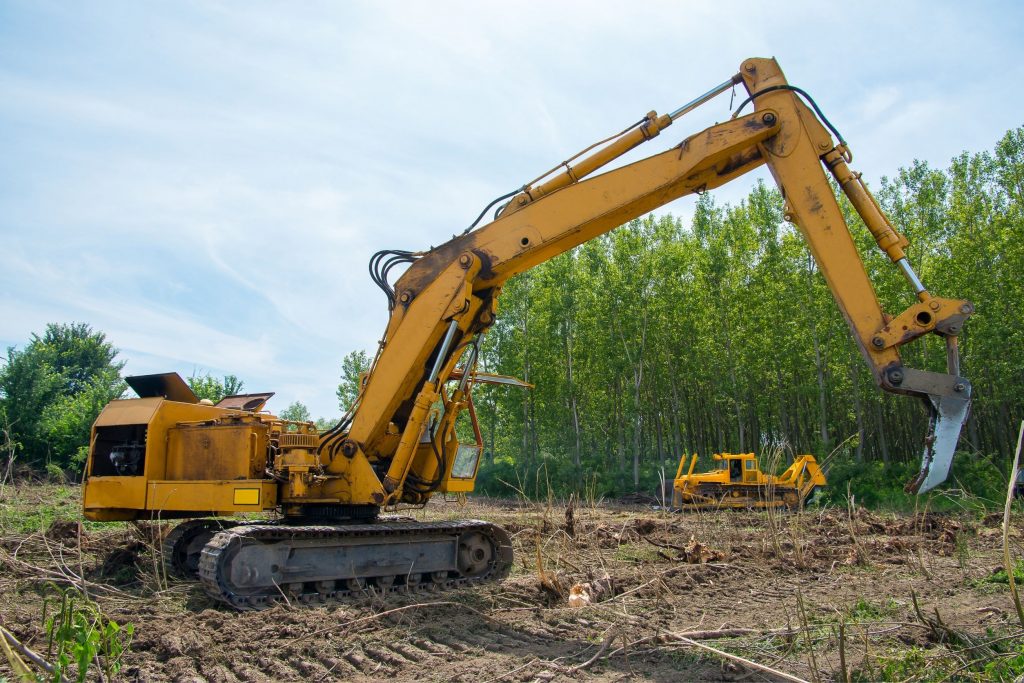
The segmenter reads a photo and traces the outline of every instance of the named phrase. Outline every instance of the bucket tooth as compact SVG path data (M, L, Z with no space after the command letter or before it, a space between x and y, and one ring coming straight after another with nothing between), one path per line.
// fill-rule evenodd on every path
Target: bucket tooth
M929 428L926 436L920 471L905 487L906 493L917 494L925 493L945 481L949 473L961 430L968 417L971 400L969 384L965 384L962 394L954 396L929 394L926 403L929 414Z

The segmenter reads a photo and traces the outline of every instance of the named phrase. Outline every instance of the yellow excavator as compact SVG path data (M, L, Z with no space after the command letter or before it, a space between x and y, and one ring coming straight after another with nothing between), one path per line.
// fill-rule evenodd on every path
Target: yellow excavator
M478 381L511 382L476 372L481 337L495 321L499 295L506 280L679 197L711 190L766 164L785 198L784 215L803 235L880 389L921 399L931 418L919 475L907 485L911 492L927 491L945 479L970 402L971 384L959 374L957 336L974 307L966 300L935 297L921 282L905 256L906 240L889 222L850 165L850 148L806 92L789 84L774 59L748 59L735 75L667 115L650 112L619 134L590 147L529 183L493 201L464 232L428 251L380 251L369 260L370 276L385 294L391 318L354 407L332 428L318 433L311 424L288 422L261 411L267 395L231 397L217 405L203 405L174 374L131 378L138 398L109 403L95 422L85 475L83 512L88 519L189 518L169 534L164 554L175 568L195 572L211 596L238 609L255 609L286 598L293 602L328 600L372 587L380 593L469 585L503 577L512 565L510 536L500 527L483 521L417 522L377 513L426 503L433 494L465 493L473 489L482 448L479 430L455 429L458 419L476 425L471 392ZM895 316L883 312L831 187L826 169L849 199L878 244L909 282L917 301ZM685 138L665 151L597 175L595 171L662 132L685 114L738 85L748 94L732 118ZM938 334L947 344L948 374L905 367L899 347L927 334ZM238 521L237 513L279 513L268 522ZM407 268L393 284L389 276L399 267ZM477 435L463 444L456 433ZM478 225L495 205L493 220Z
M756 509L784 507L791 509L800 508L822 487L827 485L827 480L813 455L797 455L790 466L780 475L764 474L754 453L738 454L722 453L711 456L717 466L709 472L694 473L699 456L693 453L687 473L682 474L687 458L682 456L673 484L672 507L678 509Z

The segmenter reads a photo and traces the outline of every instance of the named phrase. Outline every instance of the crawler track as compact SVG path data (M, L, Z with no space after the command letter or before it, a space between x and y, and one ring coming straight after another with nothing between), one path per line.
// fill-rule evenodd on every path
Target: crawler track
M281 601L317 603L374 593L413 592L455 588L504 578L512 566L512 546L508 535L501 527L482 521L420 522L384 520L376 523L321 526L247 525L219 531L203 548L199 563L199 578L209 594L239 610L260 609Z
M198 564L202 547L217 533L226 529L238 526L239 522L217 519L195 519L180 523L170 531L163 541L162 548L163 563L168 574L185 577L196 577L198 570Z

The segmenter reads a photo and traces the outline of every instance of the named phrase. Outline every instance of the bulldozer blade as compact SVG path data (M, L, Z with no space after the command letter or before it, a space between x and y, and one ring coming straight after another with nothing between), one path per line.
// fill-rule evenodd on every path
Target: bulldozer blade
M969 384L960 396L946 396L929 394L926 402L929 410L929 429L925 439L925 447L919 472L905 487L906 493L917 494L925 493L945 481L949 473L961 430L968 416L971 404Z

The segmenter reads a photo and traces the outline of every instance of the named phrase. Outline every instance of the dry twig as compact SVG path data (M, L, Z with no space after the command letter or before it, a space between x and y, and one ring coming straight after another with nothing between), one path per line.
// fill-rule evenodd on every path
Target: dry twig
M1004 508L1004 513L1002 527L1002 539L1005 569L1007 573L1009 587L1020 623L1024 628L1024 612L1016 586L1013 563L1011 561L1008 539L1010 513L1020 460L1022 448L1024 441L1024 421L1022 421L1017 446L1009 480L1007 496Z
M16 639L12 633L2 626L0 626L0 633L6 642L22 656L45 671L52 676L55 674L55 667L47 662L46 660ZM56 680L60 683L66 683L66 679L61 675L57 675Z
M93 592L102 592L126 599L140 599L132 595L111 586L89 581L73 572L61 558L52 556L60 571L34 565L0 549L0 560L25 570L27 575L25 578L38 581L68 584L75 587L85 595L90 588Z
M674 638L679 642L703 650L710 652L718 656L738 663L745 667L750 668L793 683L809 683L803 679L728 652L713 647L689 638L678 635Z
M611 628L596 652L590 659L576 666L570 668L565 672L568 674L587 669L601 658L615 638L620 635L620 631L616 628Z

